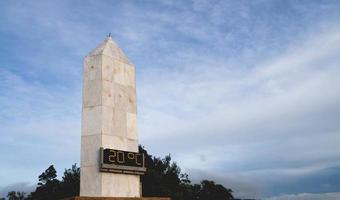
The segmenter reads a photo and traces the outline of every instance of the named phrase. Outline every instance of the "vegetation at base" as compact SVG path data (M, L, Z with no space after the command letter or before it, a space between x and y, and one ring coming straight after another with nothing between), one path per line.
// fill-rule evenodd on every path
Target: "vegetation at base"
M143 197L171 197L172 200L234 200L231 189L226 188L220 184L216 184L212 181L204 180L199 184L192 184L187 175L182 173L180 168L175 162L171 162L171 158L169 154L163 158L154 157L147 152L144 148L140 146L139 151L145 154L145 163L148 171L141 177ZM75 164L69 169L65 169L62 180L57 180L57 173L53 165L49 167L38 177L39 181L35 190L26 196L23 192L10 191L6 197L10 200L55 200L75 196L79 196L80 176L80 168Z
M143 196L150 197L171 197L172 200L233 200L232 191L231 189L228 189L219 184L216 184L212 181L204 180L199 184L191 184L187 174L182 174L179 166L175 162L171 162L170 154L164 158L160 158L154 157L148 153L145 149L140 146L139 149L140 152L144 153L145 157L145 162L147 170L146 174L141 176L142 188Z
M9 200L23 200L25 199L24 195L25 197L25 193L23 192L18 192L12 191L10 192L9 192L7 196Z

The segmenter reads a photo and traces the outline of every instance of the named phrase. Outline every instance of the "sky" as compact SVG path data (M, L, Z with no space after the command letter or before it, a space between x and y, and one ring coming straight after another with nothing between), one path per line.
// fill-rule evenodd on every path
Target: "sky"
M9 190L29 191L35 188L39 175L52 163L61 176L64 169L80 161L80 139L82 72L84 56L102 42L109 33L136 67L137 75L138 126L140 142L152 155L163 157L169 153L191 180L196 183L203 179L209 179L233 189L235 197L246 198L260 198L270 200L327 200L340 199L340 6L339 0L330 1L306 0L294 1L256 0L252 1L204 0L138 0L134 1L92 0L50 0L12 1L0 0L0 196L5 196Z

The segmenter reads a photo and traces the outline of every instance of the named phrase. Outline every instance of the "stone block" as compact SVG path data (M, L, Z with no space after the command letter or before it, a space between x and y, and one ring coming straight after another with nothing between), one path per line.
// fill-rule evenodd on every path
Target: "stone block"
M126 64L124 69L125 71L124 75L125 83L126 86L131 86L129 87L135 88L135 67L131 65Z
M85 167L87 166L83 166L81 167L80 186L80 196L87 196L98 197L102 196L101 194L102 182L102 178L101 180L102 175L103 174L99 173L99 167L97 166L93 166Z
M100 70L93 70L87 73L84 73L84 81L95 80L100 80L101 73ZM91 67L93 67L92 65Z
M67 198L63 200L171 200L170 198L166 197L142 197L138 198L132 197L70 197L72 198Z
M84 81L93 80L101 80L102 78L102 56L96 55L98 56L89 56L84 59Z
M137 117L136 113L131 113L127 112L126 114L127 122L127 138L130 139L136 140L138 139L137 128Z
M113 86L114 98L114 102L115 108L119 109L124 110L131 113L136 113L137 110L136 105L136 100L135 89L131 87L127 87L119 84L115 84L114 82Z
M97 147L100 147L102 143L102 137L103 136L100 134L95 135L81 136L81 166L83 167L94 166L98 167L99 166L98 163L100 162L99 153L99 148Z
M124 63L117 61L115 62L114 63L113 74L114 82L122 85L125 85Z
M117 174L113 173L103 173L102 180L102 196L106 196L127 197L140 197L140 186L139 188L140 183L140 179L138 175ZM114 190L111 188L115 188Z
M105 148L109 148L113 149L124 150L126 149L126 145L124 141L124 138L111 135L102 135L102 147Z
M102 103L105 107L106 106L114 107L114 92L115 92L113 88L113 83L108 81L105 81L105 79L102 83L102 94L101 92L102 99Z
M137 113L136 100L136 93L135 88L130 87L126 87L125 90L126 97L126 101L127 105L126 106L127 112L133 113Z
M112 57L107 56L103 56L102 59L102 80L108 81L111 82L115 79L113 77L114 65L114 59L113 61Z
M84 107L82 111L82 136L100 134L102 130L102 106L96 106L94 107Z
M102 85L103 85L101 80L90 80L88 81L84 81L83 90L83 107L98 106L102 104Z
M126 112L124 110L116 108L114 108L114 112L113 125L113 130L111 134L115 136L122 137L124 137L125 138L127 134L127 127L126 116Z
M113 135L114 133L114 108L106 106L102 106L102 134Z
M138 140L126 139L126 151L138 152Z
M121 85L128 86L135 88L135 68L133 65L117 61L119 62L114 62L113 75L113 81Z
M109 148L121 150L126 151L138 152L138 140L133 140L117 136L109 135L102 135L102 147L105 148Z

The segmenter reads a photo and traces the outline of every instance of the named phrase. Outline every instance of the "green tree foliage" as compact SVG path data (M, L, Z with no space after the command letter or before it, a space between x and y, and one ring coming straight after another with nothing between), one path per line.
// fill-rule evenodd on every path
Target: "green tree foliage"
M59 195L58 196L58 192L60 181L55 177L57 177L57 173L53 165L52 165L42 173L39 177L38 188L37 186L36 190L29 195L28 199L40 200L49 199L58 199Z
M158 197L171 197L172 200L233 200L232 191L231 189L228 189L219 184L216 184L212 181L203 180L200 184L196 184L192 185L189 179L187 174L182 174L179 166L175 162L171 162L170 154L164 158L158 158L148 154L148 153L144 148L140 146L139 149L140 152L144 153L145 157L145 162L147 169L147 171L145 175L141 177L142 187L143 196Z
M12 191L8 192L7 196L8 200L24 200L25 193L23 192L19 192ZM0 199L4 199L5 198L0 198Z
M63 194L60 195L63 197L68 197L75 196L79 195L80 189L80 168L75 165L77 164L75 164L69 169L65 169L64 174L60 183L60 187L59 191Z
M56 179L57 175L56 171L53 165L52 165L39 176L38 186L35 191L30 194L26 199L29 200L43 200L47 199L51 200L55 200L79 195L80 175L80 168L75 164L69 169L65 169L64 174L61 181Z
M232 190L226 188L219 184L216 184L212 181L204 180L199 184L191 184L187 174L181 173L181 169L176 162L172 162L170 155L160 158L154 157L147 152L144 148L140 146L139 151L145 154L145 163L148 171L141 177L143 197L171 197L172 200L233 200ZM57 173L53 165L52 165L39 176L39 181L36 190L24 199L30 200L43 200L47 199L52 200L61 199L74 196L79 196L80 176L80 168L75 164L69 169L65 169L62 180L57 180ZM8 194L8 198L15 200L20 200L24 198L24 193L13 192Z
M48 169L44 170L46 171L42 173L38 178L39 178L39 182L38 184L39 186L43 186L51 183L57 180L56 177L57 177L57 173L53 165L51 165Z
M219 184L215 184L213 181L203 180L200 185L196 185L197 190L196 192L198 199L203 200L212 200L210 199L219 200L229 200L234 199L232 195L232 190L230 189L228 189Z

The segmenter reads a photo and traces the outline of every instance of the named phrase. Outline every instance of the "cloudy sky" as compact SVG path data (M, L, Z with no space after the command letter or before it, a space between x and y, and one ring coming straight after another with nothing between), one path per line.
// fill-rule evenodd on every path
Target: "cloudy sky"
M80 125L82 74L82 64L84 56L101 42L109 32L135 65L137 72L138 121L140 141L152 155L163 156L169 153L193 181L197 182L204 178L211 179L233 189L236 197L263 198L274 200L327 200L340 199L340 5L340 1L285 1L263 0L247 1L207 0L187 1L181 0L95 1L68 0L52 1L26 0L8 1L0 1L0 197L12 189L28 191L34 187L40 174L51 164L55 165L60 175L74 163L79 163L80 153Z

